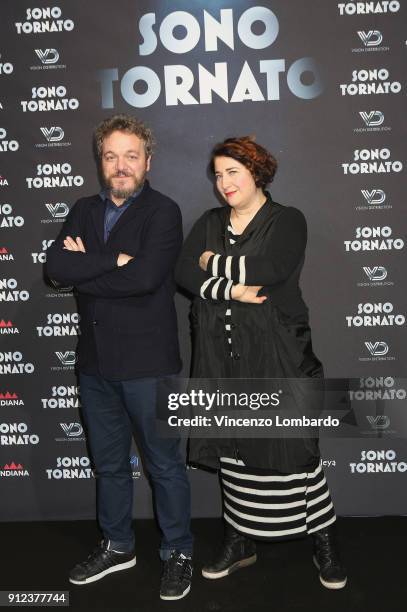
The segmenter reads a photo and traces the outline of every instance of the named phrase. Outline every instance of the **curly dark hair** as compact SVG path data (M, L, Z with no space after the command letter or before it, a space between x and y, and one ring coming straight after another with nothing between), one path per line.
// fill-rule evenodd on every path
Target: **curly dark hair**
M215 172L214 165L215 158L223 156L233 158L245 166L250 172L255 182L256 186L264 190L267 185L272 182L277 169L277 161L271 153L262 146L256 143L254 137L250 136L238 137L229 138L222 142L215 145L211 154L210 168L213 173Z
M135 135L141 139L144 143L145 152L147 157L150 157L153 152L155 141L151 129L146 126L142 121L130 115L122 114L117 114L103 120L95 129L94 133L94 137L96 149L99 159L101 156L103 143L104 139L115 131L120 131Z

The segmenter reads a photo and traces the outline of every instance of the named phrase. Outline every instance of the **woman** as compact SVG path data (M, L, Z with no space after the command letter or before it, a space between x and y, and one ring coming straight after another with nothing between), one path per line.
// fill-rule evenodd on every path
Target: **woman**
M272 181L277 168L277 162L267 150L248 137L228 139L214 147L210 166L215 176L217 190L228 205L209 210L197 221L185 243L176 270L176 281L194 296L192 315L194 337L192 378L298 378L323 376L322 366L313 353L307 311L298 283L303 264L306 241L306 222L300 210L275 203L265 188ZM206 578L221 578L256 561L255 539L279 540L309 533L313 539L315 564L319 570L320 581L326 588L339 589L346 585L346 573L338 557L332 526L336 518L326 481L320 465L318 440L311 438L215 440L190 440L190 461L220 468L224 507L225 534L222 546L212 562L203 568L202 573Z

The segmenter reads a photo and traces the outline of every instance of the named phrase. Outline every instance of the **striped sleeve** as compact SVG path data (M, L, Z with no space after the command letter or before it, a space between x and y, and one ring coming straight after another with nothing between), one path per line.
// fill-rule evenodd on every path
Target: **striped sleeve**
M204 281L200 289L200 295L202 299L209 299L222 301L223 300L231 300L230 292L233 285L233 281L225 278L212 276Z
M209 258L208 263L207 270L213 277L223 277L236 283L246 285L246 256L227 256L216 254Z
M300 211L292 207L286 207L278 218L274 232L267 243L265 252L260 255L235 256L215 254L208 259L207 271L211 276L223 277L237 283L249 286L271 286L285 281L303 261L307 238L307 228L304 216Z

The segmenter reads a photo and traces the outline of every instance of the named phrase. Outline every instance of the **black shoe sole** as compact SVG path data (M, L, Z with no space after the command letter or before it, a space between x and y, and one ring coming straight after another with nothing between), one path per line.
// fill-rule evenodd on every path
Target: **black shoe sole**
M188 586L182 594L175 596L170 596L162 595L160 592L160 599L165 600L169 600L167 601L173 600L177 600L181 599L187 595L190 591L191 587L191 585L188 585Z
M238 570L249 566L254 564L257 560L257 554L252 555L252 556L238 561L227 568L219 572L211 572L203 568L201 572L203 577L210 579L217 579L225 577Z
M336 590L344 588L347 582L347 576L343 581L337 582L330 582L326 581L322 578L321 574L319 574L319 578L322 585L327 588L329 589ZM313 560L314 564L318 570L319 572L320 568L320 567L317 560L315 556L313 556Z
M69 582L76 585L83 585L98 581L107 575L116 572L128 569L136 565L136 556L128 562L115 565L99 573L80 581L69 577Z

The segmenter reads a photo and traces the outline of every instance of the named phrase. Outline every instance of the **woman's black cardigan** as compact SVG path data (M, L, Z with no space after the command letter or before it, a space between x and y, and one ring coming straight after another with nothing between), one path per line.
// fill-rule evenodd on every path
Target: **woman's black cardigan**
M323 374L322 365L313 353L308 318L308 310L302 298L299 283L307 237L306 221L300 210L275 203L269 194L265 203L232 246L226 237L230 211L228 205L209 210L196 222L184 244L176 269L176 282L194 296L191 314L193 333L193 356L191 374L192 378L276 378L285 380L287 393L294 397L300 414L314 414L321 409L321 393L303 379L312 379L316 383ZM274 469L284 473L314 470L319 459L318 440L305 433L297 438L190 439L190 461L214 467L219 466L219 456L238 457L252 467ZM224 299L224 290L229 280L235 284L243 280L246 285L263 286L260 295L268 295L264 304L249 304ZM202 299L201 287L214 273L220 277L225 273L226 279L215 299ZM210 260L207 273L199 268L199 257L206 249L221 256ZM232 313L232 352L225 329L225 312L230 306Z

